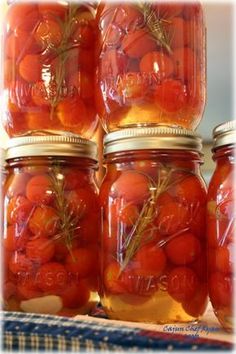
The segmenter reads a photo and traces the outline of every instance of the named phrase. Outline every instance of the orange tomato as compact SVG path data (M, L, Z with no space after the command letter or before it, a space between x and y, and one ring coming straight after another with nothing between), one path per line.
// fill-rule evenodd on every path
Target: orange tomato
M43 80L37 82L32 86L31 93L32 101L38 106L48 106L50 105L49 96L50 90ZM38 113L36 112L32 112L32 114Z
M93 93L94 83L93 76L88 73L80 71L74 73L69 81L69 85L71 85L75 91L76 95L78 95L83 99L88 99L94 96L94 91Z
M129 32L124 38L121 43L121 46L125 54L132 58L139 58L143 57L146 53L153 51L156 49L157 45L155 41L145 29L139 29L133 32Z
M142 201L142 202L149 197L150 192L149 191L149 181L147 177L140 173L138 173L134 171L124 171L120 176L113 184L111 187L111 194L125 199L125 201L130 202L137 203Z
M3 66L4 68L4 86L5 88L9 87L10 83L16 80L17 69L14 60L10 59L6 59L4 62Z
M83 280L79 281L79 282L67 285L65 289L60 293L61 298L62 296L63 305L64 307L71 308L78 308L83 306L86 305L89 299L90 293L89 289L86 284Z
M30 178L30 175L27 173L22 173L20 172L13 175L13 174L7 179L4 187L6 195L10 198L25 194L26 186Z
M159 79L167 78L168 77L172 75L174 71L174 65L172 59L168 56L162 52L155 51L151 52L150 52L143 56L140 62L140 70L141 72L152 73L158 74Z
M82 131L84 125L88 118L87 116L87 112L85 104L79 96L77 96L72 98L68 97L64 99L57 105L56 112L59 119L63 126L67 128L76 128Z
M97 271L97 252L96 248L81 248L74 249L72 253L67 256L66 261L66 267L67 271L71 273L76 275L76 277L81 278L88 276Z
M125 292L125 287L123 283L122 285L120 270L121 272L120 265L116 262L114 261L111 263L105 268L103 276L103 282L106 290L112 293L113 294L121 294Z
M210 299L214 308L218 309L220 307L227 307L232 305L233 299L233 281L231 277L223 274L219 272L216 272L210 275L209 284L209 293Z
M31 232L35 235L46 236L52 236L56 234L59 230L59 226L60 220L58 215L55 209L50 207L44 206L39 206L37 207L36 207L32 215L29 220L29 228Z
M53 197L53 194L51 186L51 182L48 176L44 174L43 175L39 175L35 176L32 177L27 184L26 189L26 197L32 202L39 204L48 204L52 201Z
M156 220L155 218L155 224L158 228L159 232L164 235L171 235L184 229L188 226L189 216L189 210L186 206L176 202L172 201L163 205L163 204L159 206L159 203L156 204L160 207Z
M187 103L187 93L185 87L180 81L172 79L165 79L161 84L157 86L154 95L155 95L156 103L163 109L168 112L176 112L184 108Z
M41 57L38 55L32 54L34 55L28 54L21 61L19 65L19 72L21 76L25 81L30 82L36 82L40 80L41 79L43 66L42 64Z
M49 262L53 257L55 252L55 246L53 242L45 237L39 237L41 238L34 239L27 242L26 247L26 256L30 259L35 262L37 262L40 264Z
M172 263L178 265L185 265L191 263L196 260L196 258L200 255L201 251L201 245L198 239L192 234L188 232L187 232L175 237L171 240L167 242L165 249L167 256Z
M51 18L44 18L39 24L36 29L34 33L34 37L36 41L41 47L41 48L50 50L59 46L62 40L63 35L62 33L62 29L59 23Z
M51 292L55 294L56 293L61 291L61 290L66 288L67 283L68 279L68 275L66 270L64 266L62 264L55 262L50 262L44 264L40 267L36 277L37 285L39 289L45 292Z
M23 196L19 195L12 198L10 200L7 206L7 220L9 224L17 223L21 224L27 222L30 217L30 216L33 211L34 206L33 205L28 199Z
M175 268L169 273L168 278L167 290L171 297L178 302L183 302L190 299L197 293L199 282L197 277L194 271L193 272L190 268L184 267L179 267Z
M133 262L132 268L137 276L160 276L163 272L165 270L166 264L166 257L164 252L163 249L156 245L152 243L144 246L139 249L133 259L134 264Z
M33 268L33 265L32 261L28 259L24 253L21 253L16 251L16 252L13 253L9 261L9 268L12 273L17 274L24 274L31 273Z
M9 251L13 251L18 250L24 248L25 245L30 235L27 229L25 228L20 227L16 224L7 227L6 232L4 235L3 244L5 248Z
M54 114L51 118L49 109L46 107L40 107L37 112L30 112L25 115L27 121L28 127L28 129L33 130L53 129L55 129L55 127L59 130L62 126L55 115Z

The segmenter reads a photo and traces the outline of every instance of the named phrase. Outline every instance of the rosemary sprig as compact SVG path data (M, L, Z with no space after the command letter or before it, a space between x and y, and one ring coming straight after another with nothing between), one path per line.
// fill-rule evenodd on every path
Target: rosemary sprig
M55 75L55 82L56 86L55 93L51 99L51 106L50 119L53 119L54 110L60 99L62 91L63 83L65 79L65 65L69 55L69 51L72 47L69 41L73 31L74 27L73 28L74 22L74 18L80 6L80 5L69 3L68 8L68 13L65 20L64 24L62 25L63 29L63 35L61 43L59 48L56 53L59 59L56 66Z
M170 45L170 41L163 25L163 23L168 21L163 19L158 17L158 16L152 7L152 3L140 1L136 4L137 9L143 14L145 23L154 39L168 51L168 53L172 53L172 51Z
M72 242L75 236L75 231L79 229L78 222L82 213L84 212L85 205L79 204L77 208L78 213L74 214L70 207L68 201L65 196L65 188L64 177L59 166L57 165L53 165L51 173L50 171L51 186L55 199L55 205L59 219L60 224L59 228L60 230L54 238L54 240L62 240L65 244L72 256L73 256L72 251Z

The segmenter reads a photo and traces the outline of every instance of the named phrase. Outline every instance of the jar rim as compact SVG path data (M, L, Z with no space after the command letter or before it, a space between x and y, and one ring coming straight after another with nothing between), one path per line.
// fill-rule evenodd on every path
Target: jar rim
M89 140L82 138L81 136L70 133L60 132L60 136L58 133L53 135L51 131L46 132L51 134L46 136L44 131L42 135L17 137L9 140L6 151L6 155L5 159L7 160L15 158L28 157L45 156L56 157L74 157L89 158L97 162L97 144Z
M236 144L236 120L233 120L222 123L214 128L213 133L213 150L217 149L217 148L229 145Z
M182 150L195 151L201 154L202 148L202 138L193 131L181 128L173 128L165 126L160 126L156 127L143 127L129 128L117 131L107 134L104 138L104 155L105 155L117 152L136 150L151 150L155 149L160 150Z

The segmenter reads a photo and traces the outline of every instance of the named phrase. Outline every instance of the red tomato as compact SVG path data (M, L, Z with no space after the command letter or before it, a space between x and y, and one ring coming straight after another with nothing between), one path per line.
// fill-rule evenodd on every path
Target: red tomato
M50 114L49 107L40 107L37 112L30 112L25 115L27 121L28 127L28 129L33 130L51 129L55 129L55 125L59 130L62 126L55 115L54 114L51 118Z
M126 71L128 63L128 59L127 56L122 53L119 52L115 49L108 49L103 55L100 60L99 70L102 78L109 76L116 77L117 75L124 74Z
M9 203L7 206L7 220L9 224L17 223L21 224L27 222L31 215L33 211L34 206L33 205L28 199L23 196L18 195L10 199Z
M113 294L121 294L125 292L126 292L124 284L122 283L120 271L121 271L119 264L116 262L114 261L111 263L105 268L103 276L103 282L106 290L112 293Z
M170 20L175 16L180 16L182 13L184 9L184 3L179 2L179 0L170 1L166 1L158 2L154 3L153 7L158 17L159 18L170 19Z
M24 274L31 273L32 271L33 265L32 261L27 258L25 254L18 252L14 252L9 261L9 268L12 273L17 274Z
M188 299L187 301L182 304L183 308L186 312L189 315L193 317L197 318L203 315L205 311L207 304L208 301L207 296L208 291L207 290L207 284L205 283L201 284L200 285L197 291L192 298L193 299Z
M92 97L93 97L94 93L93 89L94 87L94 83L93 76L88 73L80 71L78 71L73 74L69 81L69 85L73 87L73 90L75 90L76 95L80 96L83 99L88 99Z
M59 294L62 298L63 304L64 307L71 308L79 308L87 304L89 299L90 293L89 288L88 288L86 283L82 280L80 282L71 284L66 286L66 288Z
M44 295L43 294L38 288L35 279L36 278L29 278L19 282L17 286L17 297L20 299L24 300L33 298L37 298Z
M100 239L100 217L99 212L95 212L88 214L86 218L85 218L79 222L79 227L77 232L79 240L83 240L84 244L91 243L95 243L96 245Z
M165 24L165 28L167 32L171 39L171 49L173 49L173 50L177 48L188 46L190 39L189 29L188 22L186 21L181 17L175 17Z
M12 31L23 30L31 32L37 24L38 18L37 4L23 3L21 4L17 3L10 5L6 20L8 25Z
M141 25L142 25L144 20L143 17L142 13L137 9L136 9L135 5L122 3L123 4L120 4L118 8L116 5L114 12L113 11L112 21L113 21L123 30L127 32L135 30Z
M206 206L204 205L200 206L198 207L200 208L196 208L194 212L190 214L189 223L190 230L193 234L201 239L204 239L205 241L206 233Z
M123 50L129 57L134 58L139 58L143 57L146 53L153 51L156 49L157 45L154 39L150 36L149 32L144 29L139 29L135 31L128 33L124 38L121 43L121 46Z
M115 181L111 187L111 194L125 199L125 201L130 202L138 202L142 201L142 202L149 197L150 192L149 191L149 181L147 177L140 173L134 172L136 171L124 171L119 178Z
M216 272L210 275L209 284L209 293L210 299L214 308L217 309L222 306L225 307L231 306L233 301L233 282L232 278L219 272Z
M27 184L26 189L26 195L28 199L32 202L39 204L48 204L52 201L53 197L53 195L50 178L46 175L39 175L32 177Z
M56 293L66 288L68 277L68 276L67 272L65 268L62 264L55 262L44 263L40 268L37 274L37 286L43 291Z
M29 228L31 232L35 235L46 236L51 236L56 234L56 233L59 229L60 221L57 213L56 210L50 207L44 206L40 206L35 209L33 214L29 220Z
M40 264L49 262L53 257L55 252L55 247L54 243L50 240L44 237L39 237L41 238L34 239L27 242L26 247L26 254L28 258L35 262L37 262Z
M25 245L30 235L26 227L20 227L16 224L14 225L8 226L6 230L5 230L3 242L4 247L9 251L13 251L18 250L24 248Z
M125 100L138 99L142 99L145 95L147 91L148 86L145 78L145 81L140 73L133 72L129 72L120 77L117 84L117 92L123 102Z
M156 87L155 94L155 98L158 105L163 109L168 112L176 112L184 108L187 103L187 93L185 87L180 81L171 79L165 79L161 84Z
M187 20L194 19L195 21L199 18L198 17L203 15L202 12L202 7L200 1L192 1L194 2L185 3L184 9L183 11L183 15Z
M174 71L174 65L172 59L162 52L155 51L147 53L145 56L143 56L140 62L140 70L141 72L152 73L158 74L159 79L162 79L168 77L172 75Z
M97 254L97 250L94 248L81 248L74 249L72 253L67 256L66 261L66 268L68 272L70 272L80 278L83 277L90 276L92 273L97 272L98 259Z
M175 237L172 240L168 241L166 246L165 249L167 255L169 259L173 264L180 265L185 265L191 263L196 260L196 258L200 255L201 251L201 245L198 239L192 234L188 232L187 232Z
M191 49L187 47L183 48L179 48L174 51L173 56L174 63L175 67L175 72L177 77L182 80L190 80L196 71L197 69L197 59L192 49Z
M179 203L175 202L172 201L163 205L161 205L156 219L155 220L155 224L158 228L159 232L164 235L171 235L175 233L183 230L187 227L189 219L189 211L187 207L186 206Z
M26 186L31 176L27 173L15 173L17 174L13 174L8 178L4 187L5 189L6 195L10 198L25 194Z
M207 276L206 270L207 268L207 254L206 249L205 249L202 244L202 248L200 256L193 262L192 262L190 266L194 271L198 277L201 281L205 281L205 280Z
M119 246L119 239L117 236L117 225L113 225L105 220L103 223L102 234L102 244L107 253L112 254L116 253L117 250Z
M41 14L45 17L49 15L52 16L56 17L57 16L61 18L62 19L64 19L68 9L68 4L59 2L55 3L51 2L47 3L48 2L41 2L43 3L38 3L38 9L40 13Z
M76 169L75 170L69 169L66 171L64 173L64 189L68 191L76 189L77 187L80 188L85 187L85 186L87 182L87 176L86 172L82 172Z
M187 176L185 179L183 175L182 181L180 177L180 182L173 187L171 187L168 191L169 193L181 203L185 204L186 203L189 207L193 208L193 210L201 205L204 206L206 202L206 188L200 180L195 176Z
M80 70L84 70L93 74L95 65L94 56L94 51L82 48L79 51L79 53L77 49L77 56L78 60L77 64L80 69Z
M178 267L173 269L170 273L168 277L168 292L172 298L178 302L182 302L190 299L197 293L198 289L199 282L197 277L195 273L190 268L184 267Z
M127 204L119 210L118 214L119 218L119 220L128 226L133 226L137 220L139 216L139 211L136 205L131 204Z
M3 293L3 298L4 300L8 300L10 298L15 295L16 291L16 286L13 282L9 281L3 283L3 289L2 287Z
M25 81L30 82L36 82L40 80L42 75L43 66L41 61L41 57L38 55L31 55L29 54L24 57L21 61L19 65L19 72L21 76Z
M59 23L51 18L44 18L39 24L36 29L34 33L34 37L36 41L43 49L47 49L51 50L51 49L59 46L62 40L62 29Z
M84 103L80 97L78 96L72 98L68 97L64 99L57 105L56 112L59 119L63 126L67 128L76 128L82 131L83 128L86 121L88 120L86 107Z
M234 251L235 245L234 243L229 243L228 246L220 246L216 249L215 253L216 265L216 270L223 273L233 273L233 264L235 257Z
M79 219L83 218L83 217L89 213L94 211L97 209L98 203L97 196L94 191L90 190L87 186L86 190L85 188L79 188L75 190L71 191L66 194L66 199L68 202L68 206L71 212L72 213Z
M166 257L164 252L163 249L156 245L152 243L142 247L138 250L134 258L133 259L133 263L134 261L132 268L134 271L136 275L143 276L160 276L164 270L166 266Z
M93 27L90 25L88 21L84 20L84 22L82 21L75 21L75 30L74 30L72 35L72 39L74 43L78 43L79 46L86 48L90 48L94 42L95 40L95 36Z

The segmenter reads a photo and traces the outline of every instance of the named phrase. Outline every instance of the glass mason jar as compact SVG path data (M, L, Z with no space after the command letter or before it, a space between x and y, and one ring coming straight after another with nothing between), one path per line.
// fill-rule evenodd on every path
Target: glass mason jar
M101 262L102 266L100 295L102 304L109 317L115 319L156 323L185 322L196 320L203 314L207 303L205 222L206 188L200 173L201 155L201 140L190 131L167 128L132 128L108 134L105 139L105 160L107 167L107 173L100 190L100 202L103 217Z
M87 314L97 302L98 276L99 207L97 192L94 176L97 165L96 154L96 144L80 138L71 136L38 136L12 139L6 156L9 174L5 183L4 198L4 229L2 241L4 261L3 290L4 310L10 310L73 316L77 314Z
M210 182L208 193L207 216L208 257L209 289L210 299L216 316L223 327L227 330L233 330L233 290L235 282L234 264L235 254L236 218L236 188L235 184L236 172L236 121L231 121L216 127L213 134L214 136L213 158L216 163L215 171Z
M182 127L195 130L201 119L205 105L206 76L205 69L205 25L202 6L198 1L188 3L158 1L150 3L138 2L114 4L108 2L100 4L97 14L97 20L100 32L95 55L99 58L97 73L96 104L104 129L108 132L134 126L163 125Z
M40 1L32 2L13 1L9 8L5 20L4 47L4 111L3 124L10 137L25 135L30 131L50 129L69 131L90 139L93 135L97 125L98 118L95 110L94 97L94 74L95 70L94 57L95 15L95 6L88 2L55 1L45 3Z

